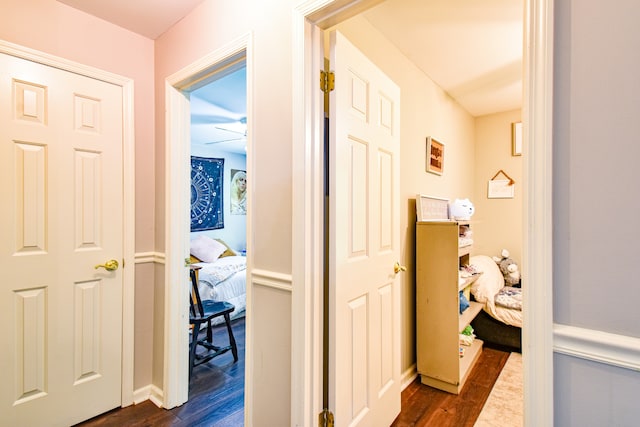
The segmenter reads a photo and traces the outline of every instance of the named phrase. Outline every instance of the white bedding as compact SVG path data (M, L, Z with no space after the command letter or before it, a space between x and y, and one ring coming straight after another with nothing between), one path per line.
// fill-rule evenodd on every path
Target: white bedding
M483 273L473 284L471 288L471 292L476 300L484 304L484 311L496 319L506 324L522 328L522 311L503 307L495 304L495 298L499 291L505 287L504 277L494 260L490 257L482 255L478 255L470 257L469 263L475 266L477 270Z
M246 307L246 257L242 256L227 256L218 259L212 263L201 262L194 264L202 267L198 272L199 285L198 287L200 295L203 300L227 301L235 306L235 310L231 314L232 319L244 316ZM219 318L213 323L221 323L223 319Z
M494 299L488 299L484 307L484 310L493 317L498 320L506 324L522 328L522 310L513 309L496 305Z

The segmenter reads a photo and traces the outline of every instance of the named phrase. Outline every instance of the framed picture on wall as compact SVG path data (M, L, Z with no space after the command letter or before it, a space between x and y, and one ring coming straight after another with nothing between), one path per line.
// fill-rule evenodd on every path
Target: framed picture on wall
M230 213L236 215L246 215L247 178L246 171L242 170L231 169L230 174Z
M523 131L522 122L512 123L512 156L522 156L522 151Z
M426 143L427 146L426 151L426 171L434 174L441 175L443 174L445 149L444 144L429 136Z
M511 184L509 180L490 180L488 183L488 192L487 197L491 199L499 199L514 198L515 192L515 185Z

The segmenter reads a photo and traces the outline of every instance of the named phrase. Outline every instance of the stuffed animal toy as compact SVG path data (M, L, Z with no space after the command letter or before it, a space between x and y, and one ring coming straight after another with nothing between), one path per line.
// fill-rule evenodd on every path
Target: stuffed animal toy
M521 278L518 266L514 260L509 257L509 250L503 249L501 253L501 257L493 257L493 259L498 265L504 277L506 286L516 287L520 285Z
M471 201L467 198L468 199L456 199L450 206L450 215L451 219L458 220L469 220L474 213L474 207Z

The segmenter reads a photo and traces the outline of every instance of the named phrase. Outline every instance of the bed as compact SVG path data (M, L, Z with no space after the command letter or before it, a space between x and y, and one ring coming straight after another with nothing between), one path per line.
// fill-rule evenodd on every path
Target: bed
M521 289L505 285L504 277L497 264L491 257L483 255L476 255L469 258L469 264L482 273L471 287L471 295L474 300L483 304L483 309L471 323L475 335L484 341L486 346L504 350L521 352L522 304L522 298Z
M225 301L234 305L235 309L230 316L232 320L244 316L246 311L246 257L237 253L220 239L212 239L203 235L191 241L191 258L192 264L201 267L197 272L198 290L203 300ZM223 322L223 318L216 318L214 324Z

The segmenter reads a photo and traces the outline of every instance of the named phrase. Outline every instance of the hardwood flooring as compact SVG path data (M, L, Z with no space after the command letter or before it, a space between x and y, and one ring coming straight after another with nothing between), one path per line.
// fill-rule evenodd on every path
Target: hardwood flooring
M116 409L77 425L77 427L141 427L145 426L162 427L168 426L179 427L213 426L220 427L236 427L244 425L244 384L245 362L245 317L231 321L237 344L239 361L235 363L230 351L194 368L190 382L188 402L181 406L170 410L160 409L151 400L124 408ZM224 324L214 327L214 342L227 343L228 337Z
M133 427L151 426L156 427L172 426L233 427L243 426L245 340L244 319L234 321L234 334L238 342L239 362L234 364L230 352L194 369L193 377L190 384L189 401L182 406L169 410L160 409L150 401L114 410L78 425L84 427L118 427L122 426ZM454 395L423 385L418 378L401 393L402 410L391 427L473 427L492 388L509 356L508 352L485 348L460 394ZM222 340L227 336L223 330L217 330Z
M473 427L498 377L508 358L510 353L489 348L485 348L471 372L460 394L456 395L435 389L422 384L418 378L402 392L401 403L401 412L392 425L392 427L421 427L425 426L446 427Z

